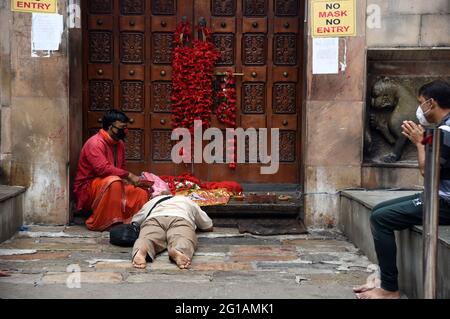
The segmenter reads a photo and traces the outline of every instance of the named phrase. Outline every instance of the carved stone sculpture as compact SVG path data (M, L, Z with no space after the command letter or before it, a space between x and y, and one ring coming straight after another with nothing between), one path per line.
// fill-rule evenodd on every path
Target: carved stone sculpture
M401 125L404 120L411 120L417 122L415 115L418 103L415 94L403 86L386 77L383 77L375 82L372 88L370 104L367 110L367 119L365 135L365 149L368 154L372 153L373 132L378 132L387 142L391 147L387 151L385 155L381 157L381 162L392 163L398 161L401 157L406 144L408 141L401 133Z

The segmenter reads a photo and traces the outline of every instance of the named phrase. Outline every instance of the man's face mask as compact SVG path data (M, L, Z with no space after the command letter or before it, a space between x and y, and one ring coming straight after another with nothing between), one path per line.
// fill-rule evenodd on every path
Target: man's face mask
M428 99L423 103L419 105L416 112L416 116L422 126L429 126L432 124L427 120L425 115L431 111L431 107L425 112L423 111L422 106L429 102L432 99Z
M124 140L126 137L128 132L128 128L127 127L123 128L119 128L113 125L111 126L117 130L117 132L112 131L114 132L113 133L118 140Z

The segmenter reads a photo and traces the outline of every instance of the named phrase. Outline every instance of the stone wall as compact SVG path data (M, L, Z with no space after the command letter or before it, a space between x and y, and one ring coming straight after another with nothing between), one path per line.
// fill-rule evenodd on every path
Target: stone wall
M339 201L338 192L345 189L358 187L379 188L417 188L423 182L419 173L413 173L414 168L404 168L400 171L396 168L363 167L363 140L367 82L367 55L370 50L408 50L412 49L445 50L450 46L450 2L446 0L427 1L417 0L357 0L357 37L340 38L340 62L346 61L347 68L340 71L338 75L312 75L312 47L309 20L308 26L307 92L305 100L304 165L305 214L307 224L319 226L336 225ZM416 72L428 72L426 68L418 66ZM426 53L434 63L433 54ZM391 178L395 170L399 173Z
M446 47L450 46L450 2L447 0L435 0L431 1L417 0L367 0L369 25L380 26L378 27L367 27L367 45L369 48L386 47ZM378 13L380 16L379 24L377 23Z
M2 78L1 86L2 96L2 138L1 142L2 170L7 183L27 187L24 199L24 219L26 223L39 223L64 224L68 222L68 189L69 145L68 141L69 113L69 69L67 31L65 27L59 51L54 52L50 57L31 57L31 13L10 12L10 0L0 0L1 17L0 21L2 33L1 48L2 61L0 67ZM58 1L58 10L61 15L66 11L66 1Z

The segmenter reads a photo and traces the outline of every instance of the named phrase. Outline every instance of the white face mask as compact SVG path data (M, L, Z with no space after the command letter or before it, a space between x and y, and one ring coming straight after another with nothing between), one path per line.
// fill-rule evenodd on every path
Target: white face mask
M422 106L423 105L432 99L430 99L419 105L416 112L416 116L419 121L419 123L423 126L431 126L432 124L426 119L425 114L423 111ZM431 109L431 108L426 112L428 113Z
M431 125L426 118L424 113L421 107L422 106L418 106L416 113L416 116L419 121L419 123L423 126L429 126Z

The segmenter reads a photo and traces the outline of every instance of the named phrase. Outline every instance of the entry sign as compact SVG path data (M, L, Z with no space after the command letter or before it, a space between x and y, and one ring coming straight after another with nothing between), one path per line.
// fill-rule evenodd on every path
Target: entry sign
M355 0L337 0L333 1L327 0L312 0L312 37L331 37L354 36L356 35L356 5Z
M11 11L25 12L48 13L57 13L57 0L34 0L30 1L22 0L11 0Z

